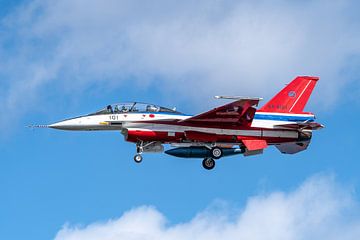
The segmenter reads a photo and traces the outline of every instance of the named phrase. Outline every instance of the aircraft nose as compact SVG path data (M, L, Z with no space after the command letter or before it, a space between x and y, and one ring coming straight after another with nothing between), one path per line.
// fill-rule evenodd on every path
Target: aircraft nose
M79 119L75 118L76 119L73 119L61 121L48 125L49 128L51 128L63 130L75 130L79 129L80 125L79 124Z

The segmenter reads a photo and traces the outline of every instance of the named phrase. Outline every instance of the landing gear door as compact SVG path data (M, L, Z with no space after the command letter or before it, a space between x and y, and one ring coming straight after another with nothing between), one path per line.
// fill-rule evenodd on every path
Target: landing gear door
M143 148L143 152L152 153L160 153L164 151L164 148L162 144L160 143L162 142L152 142L148 144L145 144Z

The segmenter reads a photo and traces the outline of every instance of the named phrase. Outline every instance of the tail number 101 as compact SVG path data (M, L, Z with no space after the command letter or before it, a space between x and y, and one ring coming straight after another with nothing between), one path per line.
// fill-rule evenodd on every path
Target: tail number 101
M119 116L118 118L118 115L109 115L110 120L118 120Z

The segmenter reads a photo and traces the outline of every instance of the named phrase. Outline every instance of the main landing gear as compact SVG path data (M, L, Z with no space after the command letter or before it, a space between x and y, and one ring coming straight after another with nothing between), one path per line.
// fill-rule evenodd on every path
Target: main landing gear
M215 160L219 159L223 156L223 152L221 148L217 147L214 147L210 149L210 157L203 158L202 165L205 169L210 170L214 168L215 166Z
M213 158L209 157L205 158L204 159L202 162L202 165L205 169L210 170L214 168L215 166L215 160Z
M206 170L210 170L214 168L216 160L229 155L235 154L236 149L223 149L218 147L214 145L209 145L201 147L190 147L186 148L186 147L174 149L164 153L178 157L191 158L203 158L202 165ZM136 145L136 150L137 154L134 157L134 161L137 163L141 163L143 159L142 152L163 152L163 145L159 142L147 142L139 141Z
M211 152L211 154L212 158L216 159L220 159L221 158L223 154L222 150L218 147L214 147L210 150Z

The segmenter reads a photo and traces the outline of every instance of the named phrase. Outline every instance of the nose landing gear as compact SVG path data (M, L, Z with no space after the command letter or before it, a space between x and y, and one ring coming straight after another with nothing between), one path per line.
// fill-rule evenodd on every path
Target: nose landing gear
M143 159L142 155L143 151L143 144L142 142L138 142L136 145L136 150L137 154L134 157L134 161L137 163L141 163Z
M140 154L136 154L134 157L134 161L137 163L141 163L143 159L142 155Z

